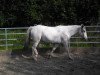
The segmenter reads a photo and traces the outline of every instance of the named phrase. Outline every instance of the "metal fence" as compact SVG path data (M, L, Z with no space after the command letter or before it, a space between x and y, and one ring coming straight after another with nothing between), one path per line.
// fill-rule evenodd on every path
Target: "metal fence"
M19 27L15 28L0 28L0 49L3 49L1 48L8 50L10 46L10 48L11 48L15 46L18 48L20 47L18 46L23 46L24 41L26 32L28 28L29 27ZM70 41L71 41L70 44L81 45L83 44L84 46L84 44L88 46L88 44L91 44L91 46L99 47L100 45L100 26L98 25L94 26L86 26L88 37L89 41L82 40L84 41L80 40L82 38L78 36L73 36ZM73 40L75 41L72 41Z

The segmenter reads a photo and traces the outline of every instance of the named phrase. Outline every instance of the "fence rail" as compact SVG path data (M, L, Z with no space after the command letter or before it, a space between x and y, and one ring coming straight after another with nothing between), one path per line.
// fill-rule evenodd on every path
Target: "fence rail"
M19 27L15 28L0 28L0 47L4 47L6 50L10 48L9 47L17 46L18 47L23 45L26 33L26 32L28 28L29 27ZM92 44L92 46L96 46L96 45L100 46L100 26L86 26L87 32L89 34L88 37L89 41L84 41L86 40L81 41L80 38L82 38L78 36L74 36L70 39L74 39L76 41L71 41L70 44L77 44L75 45L84 44Z

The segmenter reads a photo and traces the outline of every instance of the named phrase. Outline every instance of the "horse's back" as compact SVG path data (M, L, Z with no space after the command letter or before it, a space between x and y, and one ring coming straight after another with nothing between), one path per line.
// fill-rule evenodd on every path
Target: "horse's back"
M34 26L31 32L31 34L33 38L33 39L36 38L35 40L37 40L37 38L38 38L44 41L48 41L49 43L49 41L54 42L61 42L61 38L60 40L61 35L59 31L58 32L57 27L53 27L41 25L36 25L38 26Z

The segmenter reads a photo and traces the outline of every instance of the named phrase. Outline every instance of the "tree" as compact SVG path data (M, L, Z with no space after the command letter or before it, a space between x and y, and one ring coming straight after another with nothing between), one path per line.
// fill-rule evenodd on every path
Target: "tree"
M19 26L17 27L22 26L28 26L41 23L42 24L48 25L52 25L55 26L53 25L64 24L79 24L84 23L88 25L90 25L92 23L97 23L98 21L98 11L100 11L99 3L98 2L100 1L96 0L0 0L0 27L14 27Z

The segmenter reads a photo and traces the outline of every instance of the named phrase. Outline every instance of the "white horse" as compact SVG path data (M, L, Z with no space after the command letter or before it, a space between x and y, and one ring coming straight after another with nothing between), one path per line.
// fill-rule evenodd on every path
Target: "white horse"
M68 56L72 59L71 55L70 55L68 47L68 43L71 37L72 36L77 33L79 33L83 38L87 39L87 34L85 26L83 24L81 25L75 25L63 26L61 25L53 27L46 26L42 25L32 26L28 28L27 32L27 36L24 47L27 47L29 44L31 38L32 42L32 55L35 60L37 60L38 54L38 53L37 49L36 49L40 41L48 42L55 43L55 44L51 52L51 55L59 45L61 42L63 44L65 48L68 53Z

